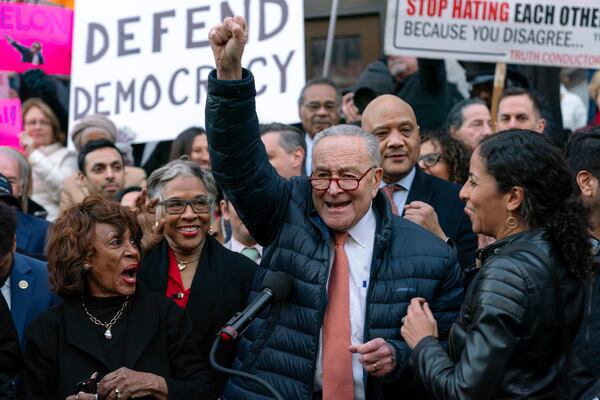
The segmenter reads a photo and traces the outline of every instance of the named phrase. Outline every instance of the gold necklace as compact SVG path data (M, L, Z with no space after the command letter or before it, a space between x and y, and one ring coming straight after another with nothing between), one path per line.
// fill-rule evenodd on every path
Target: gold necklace
M124 310L128 303L129 296L127 296L122 306L108 323L103 323L89 312L85 304L85 302L82 297L83 308L87 315L94 324L104 327L106 330L104 334L105 338L108 340L112 339L112 333L111 328L118 320L121 317Z
M181 271L183 271L187 266L187 265L200 259L200 256L196 258L191 260L185 261L180 260L176 257L175 257L178 269Z

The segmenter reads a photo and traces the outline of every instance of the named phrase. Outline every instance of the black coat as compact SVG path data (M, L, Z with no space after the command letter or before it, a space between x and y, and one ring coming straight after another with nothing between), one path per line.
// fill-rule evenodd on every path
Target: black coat
M12 392L14 396L13 378L19 373L22 361L22 357L17 334L10 311L3 296L0 294L0 399L5 399L10 398Z
M73 298L42 313L26 330L27 346L19 395L24 399L64 399L68 396L74 394L77 383L88 378L96 370L101 377L110 372L108 357L102 347L105 340L98 327L89 320L84 311L81 299ZM192 341L190 323L184 312L174 303L150 291L139 283L135 294L130 301L126 339L124 367L141 372L148 372L164 377L168 387L169 399L205 399L216 398L207 363L201 358Z
M211 347L218 331L235 313L245 308L253 278L256 271L257 265L248 258L240 254L227 249L211 236L207 234L207 238L203 248L200 261L192 282L186 310L192 321L193 329L192 335L197 342L201 355L208 359ZM166 293L168 278L168 243L164 240L147 254L143 261L139 277L151 290L164 295ZM217 357L218 361L226 366L230 366L235 355L235 346L222 344ZM220 393L226 377L217 373L217 389Z
M446 181L425 173L416 165L416 174L408 194L406 204L415 201L421 201L426 203L433 207L437 215L440 226L446 235L454 241L456 247L459 264L463 270L471 266L475 263L475 254L478 244L477 237L472 230L471 221L464 211L465 204L459 197L460 185Z
M424 385L431 391L436 399L557 399L565 360L557 316L557 307L552 277L548 266L530 252L523 250L514 250L510 247L524 242L534 245L549 257L557 272L565 307L566 329L572 341L578 331L583 312L584 294L582 284L574 278L558 260L559 256L548 241L543 229L513 235L486 247L482 253L482 267L468 289L458 322L453 325L449 339L449 354L430 336L421 340L413 350L410 361Z

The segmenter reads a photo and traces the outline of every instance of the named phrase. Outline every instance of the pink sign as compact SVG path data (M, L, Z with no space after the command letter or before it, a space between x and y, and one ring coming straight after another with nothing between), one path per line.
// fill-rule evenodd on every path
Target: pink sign
M21 103L19 99L0 99L0 145L20 148L18 136L21 132L22 128Z
M9 96L9 79L8 72L4 71L0 71L0 98L8 98Z
M70 74L71 60L73 11L58 7L34 5L19 3L0 3L0 66L0 70L22 72L32 68L39 68L49 74Z

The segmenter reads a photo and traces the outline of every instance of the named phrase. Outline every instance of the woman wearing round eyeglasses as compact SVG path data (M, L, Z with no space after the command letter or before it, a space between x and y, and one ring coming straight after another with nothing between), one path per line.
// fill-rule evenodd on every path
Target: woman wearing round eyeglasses
M58 119L50 107L39 98L31 98L24 102L22 110L24 129L20 137L20 143L32 168L33 193L30 197L47 211L49 220L53 220L58 215L62 184L64 179L77 171L76 154L64 146L66 139L64 134L61 130Z
M455 183L464 184L468 178L470 152L467 147L460 142L450 136L447 132L441 131L423 131L421 134L421 144L419 161L419 165L423 171L429 174Z
M194 329L193 335L197 340L201 352L207 359L218 329L224 325L232 315L244 308L257 264L240 254L232 252L224 247L210 235L210 213L217 191L212 175L206 172L194 161L174 160L152 173L148 180L149 210L155 213L158 226L162 228L164 238L150 250L142 262L140 278L150 289L164 294L186 310L191 317ZM222 364L231 365L235 351L233 347L222 346L217 358ZM224 376L216 376L219 392L225 381Z

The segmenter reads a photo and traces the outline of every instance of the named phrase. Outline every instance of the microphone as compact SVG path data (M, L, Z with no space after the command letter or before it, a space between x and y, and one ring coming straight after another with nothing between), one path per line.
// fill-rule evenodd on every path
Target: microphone
M235 340L242 335L248 328L254 319L269 303L281 301L289 296L293 287L293 281L288 275L280 271L276 271L267 275L263 282L262 290L254 300L242 311L235 314L220 331L218 335L225 342L230 342Z
M215 371L240 378L251 380L263 386L271 395L275 400L283 400L282 396L273 386L263 379L259 377L243 371L239 371L224 367L217 362L216 356L220 342L233 342L244 333L258 314L269 304L273 302L278 302L289 296L293 287L293 281L288 275L280 271L267 274L263 282L262 290L254 300L242 311L235 314L218 333L210 351L209 360L210 364Z

